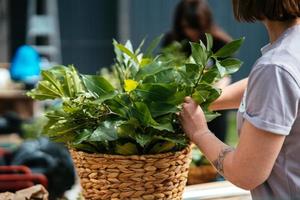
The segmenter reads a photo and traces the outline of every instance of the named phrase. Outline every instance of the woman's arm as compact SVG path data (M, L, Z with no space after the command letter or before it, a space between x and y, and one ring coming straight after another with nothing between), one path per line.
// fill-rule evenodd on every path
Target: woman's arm
M246 78L242 80L228 86L224 88L220 97L214 102L212 104L210 107L210 109L215 111L220 110L235 109L239 108L241 102L243 97L244 92L247 86L248 80L248 78Z
M236 149L229 147L212 134L207 127L206 121L202 110L191 98L187 98L183 106L183 110L181 114L181 120L185 131L192 141L194 141L200 149L212 163L219 172L228 180L234 184L244 189L251 190L263 183L269 176L285 139L285 136L276 135L256 128L247 121L244 123L241 131L241 135L239 143Z

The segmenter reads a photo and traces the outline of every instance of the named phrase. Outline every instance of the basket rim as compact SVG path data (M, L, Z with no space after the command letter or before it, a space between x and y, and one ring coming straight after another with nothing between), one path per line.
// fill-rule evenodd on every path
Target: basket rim
M90 153L79 150L69 147L69 151L77 154L81 154L89 157L100 158L104 158L123 159L139 160L150 159L157 159L164 158L172 156L179 156L184 154L188 154L191 150L191 144L188 144L185 148L180 151L163 153L159 154L154 154L136 155L122 155L112 154L94 153Z

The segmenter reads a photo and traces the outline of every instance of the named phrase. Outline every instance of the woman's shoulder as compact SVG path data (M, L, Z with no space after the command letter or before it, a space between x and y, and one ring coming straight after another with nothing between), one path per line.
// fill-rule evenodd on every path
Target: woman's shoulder
M254 67L265 65L273 65L278 66L290 73L293 76L300 80L300 57L299 59L300 51L300 36L296 34L296 36L287 37L283 37L277 40L274 44L270 44L261 49L262 53L262 54L261 58L259 58Z
M278 47L268 51L267 53L263 53L263 54L257 61L254 65L252 71L253 72L258 71L256 70L263 71L267 74L264 75L267 75L269 70L280 70L289 74L292 78L296 80L299 86L300 84L300 61L298 57L297 57L288 49Z
M266 84L265 80L269 80L267 84L271 84L275 82L292 83L298 86L298 89L300 89L300 66L296 68L291 67L291 65L274 62L265 62L263 63L257 62L252 69L250 75L249 74L249 79L256 80L261 80ZM258 82L260 81L256 81L254 82Z

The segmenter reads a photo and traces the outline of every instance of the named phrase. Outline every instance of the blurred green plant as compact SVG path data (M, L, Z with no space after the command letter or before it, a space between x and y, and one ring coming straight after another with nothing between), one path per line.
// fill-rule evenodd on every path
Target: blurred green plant
M191 165L192 167L196 167L206 165L210 165L210 162L208 160L197 147L194 147L192 150L192 160Z
M35 118L29 121L23 123L21 128L23 133L23 137L26 139L36 139L42 136L43 136L43 128L47 123L47 118L43 116L40 117L36 118Z
M184 45L188 45L185 41L181 43L176 41L169 45L163 48L162 47L160 59L166 61L172 62L172 65L177 66L181 66L188 62L190 58L189 57L185 52L184 47Z
M118 89L120 88L120 84L118 79L117 72L114 66L110 67L104 67L99 70L98 74L107 80L109 80L110 84L114 87Z
M188 141L180 126L177 114L180 110L185 96L192 96L203 108L208 121L213 119L219 115L208 110L208 106L221 94L221 90L214 87L215 82L227 75L236 72L243 62L229 57L240 48L244 39L236 40L226 45L216 53L212 52L212 35L207 35L207 43L206 47L202 42L196 43L191 43L192 54L190 59L185 59L183 63L174 62L174 59L161 55L154 55L153 51L159 43L159 38L155 39L149 46L145 53L141 52L143 41L135 51L129 41L124 45L113 41L116 56L114 67L118 80L119 86L113 86L110 81L101 76L79 74L73 66L57 66L42 72L42 79L34 90L27 94L37 100L55 99L62 99L62 106L58 109L47 112L45 116L49 119L43 131L55 141L64 143L76 149L91 152L126 155L147 154L155 154L180 150L188 145ZM211 66L207 68L209 62Z

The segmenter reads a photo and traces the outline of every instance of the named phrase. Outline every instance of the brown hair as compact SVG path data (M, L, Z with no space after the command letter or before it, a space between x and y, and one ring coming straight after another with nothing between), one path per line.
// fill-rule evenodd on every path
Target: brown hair
M186 25L191 28L195 29L199 31L203 34L206 32L209 32L211 28L214 24L212 13L206 0L182 0L177 6L175 12L173 28L173 31L177 32L179 37L186 38L185 33L184 35L183 29L184 29L182 25L183 21L185 21Z
M221 41L225 43L229 42L233 39L219 27L217 25L214 21L212 12L207 1L208 0L181 0L177 6L174 14L173 29L170 33L167 34L162 46L167 46L171 44L175 41L181 42L190 40L184 31L183 22L184 22L186 26L199 32L200 37L199 40L202 40L205 44L206 40L205 33L210 33L213 37L213 38ZM190 54L190 47L188 43L185 50Z
M274 21L287 21L295 19L300 16L300 0L232 0L235 17L238 21L253 22L258 20L262 20L266 18L266 19Z

